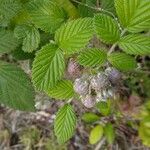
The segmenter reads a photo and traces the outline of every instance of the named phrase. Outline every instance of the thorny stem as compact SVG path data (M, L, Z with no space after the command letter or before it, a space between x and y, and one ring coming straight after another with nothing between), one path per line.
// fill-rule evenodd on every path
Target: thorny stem
M117 43L114 43L108 52L108 55L110 55L114 50L117 45ZM121 32L121 36L119 37L121 37L126 33L126 29L125 29Z

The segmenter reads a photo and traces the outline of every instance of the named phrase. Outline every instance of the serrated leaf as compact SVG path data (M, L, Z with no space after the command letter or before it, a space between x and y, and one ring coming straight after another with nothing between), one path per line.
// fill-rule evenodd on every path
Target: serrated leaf
M34 90L31 84L30 80L26 74L19 68L17 66L0 61L0 103L2 103L6 105L15 109L30 111L33 111L34 109Z
M62 80L60 81L56 84L57 85L52 88L47 91L49 92L47 92L50 97L57 99L64 100L72 98L74 95L73 85L71 81L67 80Z
M115 132L113 127L112 124L109 123L108 125L107 123L104 129L104 133L107 140L109 144L113 144L113 143L115 139Z
M93 123L101 119L100 118L98 115L97 115L93 113L84 113L82 117L82 120L86 122L87 123Z
M32 1L29 3L28 10L32 19L33 23L39 28L40 28L46 32L54 33L56 29L58 29L60 26L65 20L66 16L62 8L58 7L56 3L49 0L34 0L36 1Z
M120 37L120 33L119 28L115 20L109 16L104 14L96 14L94 18L94 26L95 32L96 32L98 37L103 41L106 43L114 43L118 41Z
M94 48L90 48L92 49L89 49L81 53L78 58L78 61L81 65L90 67L94 67L100 65L102 65L107 59L107 55L105 51L98 49Z
M103 127L100 125L95 126L92 130L91 129L89 140L90 144L95 144L102 138L103 134Z
M56 45L52 44L48 44L42 48L39 52L37 52L35 59L33 63L32 74L32 79L33 83L36 88L36 89L40 90L44 90L46 91L55 86L58 80L60 80L64 72L65 66L65 64L63 54L62 52Z
M15 39L14 35L12 31L2 30L0 30L0 53L5 53L9 52L13 50L18 46L18 42L16 38Z
M150 38L143 35L138 34L134 34L132 35L128 35L124 37L121 38L119 42L119 47L124 51L129 54L140 55L149 55L150 53Z
M23 39L22 50L26 52L32 52L38 48L40 41L40 35L39 31L34 27L32 26L23 25L18 26L16 27L14 32L16 37Z
M115 0L115 3L116 11L118 15L120 21L123 27L127 29L128 31L133 32L140 32L146 30L150 28L150 1L148 0Z
M92 19L90 18L82 18L84 19L79 19L71 21L68 22L60 27L61 28L57 30L55 36L55 40L61 49L62 49L67 53L69 54L74 53L80 50L82 49L80 48L84 48L91 38L93 34L92 25Z
M111 64L119 70L124 71L130 71L136 68L137 66L136 62L134 58L134 57L131 56L124 53L116 52L117 53L112 53L112 54L108 56L108 59Z
M71 105L70 104L66 104L61 108L60 108L56 116L55 122L54 123L54 127L55 135L56 135L59 142L62 143L63 143L70 139L73 135L75 129L76 123L76 116L74 111Z
M17 15L17 14L21 9L21 5L19 1L20 0L0 0L0 25L5 26L9 25L7 24L10 23L11 19Z

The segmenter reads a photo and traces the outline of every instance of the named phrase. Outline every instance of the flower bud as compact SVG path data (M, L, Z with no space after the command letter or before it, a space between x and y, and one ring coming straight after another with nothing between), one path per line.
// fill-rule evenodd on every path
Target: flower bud
M91 108L95 106L96 100L95 102L95 97L91 95L87 94L89 95L85 95L87 96L81 98L81 100L84 106L88 108Z

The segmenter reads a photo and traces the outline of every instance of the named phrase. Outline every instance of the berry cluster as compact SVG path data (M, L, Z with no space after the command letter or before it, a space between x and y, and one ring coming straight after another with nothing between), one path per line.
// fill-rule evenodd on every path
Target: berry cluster
M115 94L115 86L118 85L118 84L121 79L121 75L119 71L114 68L110 67L103 72L99 72L98 74L90 76L88 75L84 75L80 78L77 78L74 83L74 89L76 93L80 95L81 100L84 106L88 108L92 108L96 103L101 101L105 101L110 98L114 98Z

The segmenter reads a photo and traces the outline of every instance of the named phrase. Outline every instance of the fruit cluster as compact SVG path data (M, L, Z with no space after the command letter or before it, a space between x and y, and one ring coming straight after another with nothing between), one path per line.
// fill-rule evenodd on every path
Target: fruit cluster
M94 75L91 76L86 74L87 75L82 75L82 77L76 79L74 83L74 89L76 93L80 95L81 100L84 106L88 108L92 108L96 103L102 101L106 101L109 99L114 99L115 95L115 87L119 82L121 80L121 76L120 72L117 69L110 67L103 72L99 72L98 74Z

